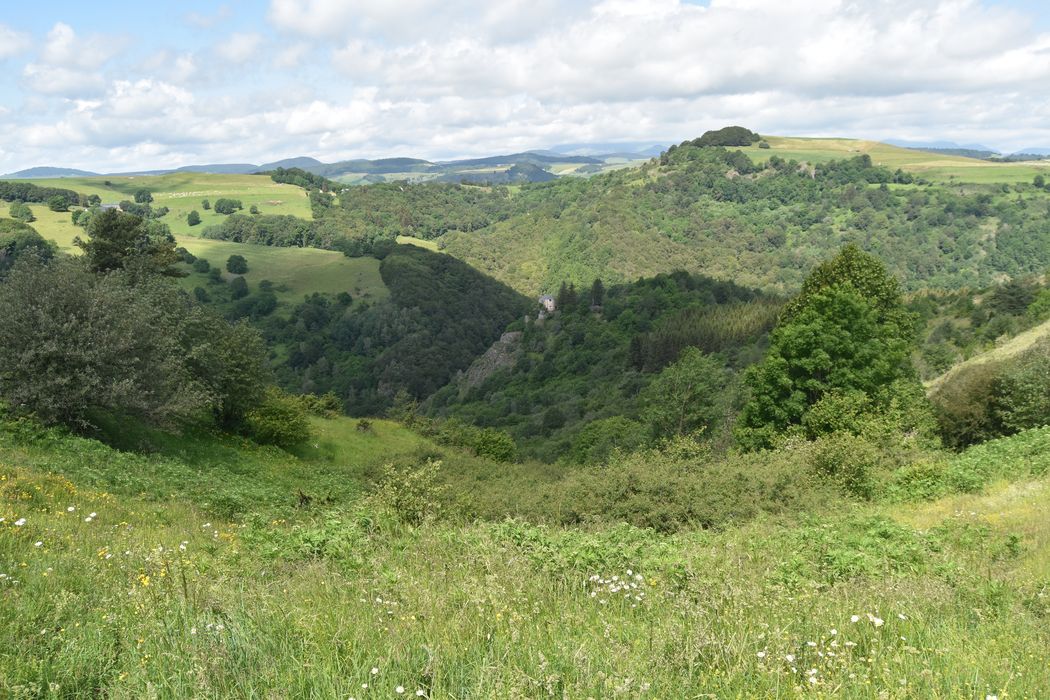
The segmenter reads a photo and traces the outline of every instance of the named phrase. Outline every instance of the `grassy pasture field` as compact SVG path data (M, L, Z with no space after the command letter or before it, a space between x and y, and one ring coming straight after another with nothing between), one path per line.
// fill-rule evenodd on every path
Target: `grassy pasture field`
M253 289L262 280L273 281L279 302L293 303L314 292L329 294L348 292L356 299L367 299L374 301L386 298L389 293L379 273L379 261L370 257L349 258L339 252L310 248L292 248L263 246L182 236L176 236L178 243L194 255L208 260L211 265L224 270L227 259L234 254L245 256L250 270L243 276ZM192 274L180 281L188 290L204 285L205 275ZM228 280L234 276L224 272Z
M768 136L762 138L770 145L770 149L761 149L756 145L739 149L757 162L768 159L772 154L787 159L819 163L866 154L870 155L874 164L893 169L899 168L934 181L945 182L959 181L988 184L993 183L1030 183L1037 173L1050 174L1050 161L1015 163L996 163L972 158L932 153L898 147L875 141L834 138L812 138Z
M115 204L123 200L133 200L134 192L143 188L150 189L154 198L153 207L167 207L172 211L163 219L175 234L185 234L221 222L223 216L201 206L202 200L209 199L212 204L220 197L242 200L246 214L250 206L256 205L263 214L287 214L309 219L312 215L306 191L293 185L276 183L265 175L233 175L190 173L174 173L160 176L112 176L77 178L34 179L29 182L42 187L56 187L69 189L89 195L98 194L104 203ZM185 220L191 210L197 210L201 217L201 224L191 228Z
M338 252L309 248L275 248L199 238L199 234L206 226L221 223L223 215L201 209L201 200L207 198L212 202L221 197L241 199L246 212L253 203L266 214L289 214L308 219L312 217L305 191L295 186L274 183L266 176L181 173L161 176L66 178L31 181L39 186L62 187L86 194L97 194L108 204L131 198L137 189L148 188L154 195L154 207L167 206L172 211L160 220L170 227L179 245L221 269L230 255L241 254L249 261L249 272L244 276L252 287L265 278L274 283L279 303L293 303L308 294L349 292L356 298L375 300L385 298L388 292L380 277L378 261L367 257L350 259ZM84 237L84 230L72 224L70 212L52 212L43 204L29 204L37 220L30 224L46 239L54 241L62 252L79 254L73 242L77 236ZM205 276L193 274L181 282L187 290L203 284ZM190 210L197 210L203 219L200 225L190 228L185 218ZM8 203L0 203L0 217L8 218Z
M26 427L0 426L0 694L5 697L396 698L825 698L1042 698L1050 684L1050 483L1050 428L979 446L948 461L948 471L982 477L967 491L924 502L831 504L821 513L765 517L740 525L668 535L622 525L547 527L516 520L406 522L367 476L382 462L426 443L395 424L377 421L370 432L343 418L315 423L321 434L299 457L227 437L131 435L125 439L150 441L150 455L120 452L93 441Z

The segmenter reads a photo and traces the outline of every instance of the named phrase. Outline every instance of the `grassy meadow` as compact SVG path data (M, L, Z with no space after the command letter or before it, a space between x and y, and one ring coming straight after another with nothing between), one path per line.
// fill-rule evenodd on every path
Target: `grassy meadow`
M253 204L264 214L287 214L309 219L312 215L305 190L293 185L275 183L266 175L234 175L191 173L175 173L161 176L106 176L79 178L35 179L30 182L42 187L56 187L70 189L88 195L96 194L102 198L103 203L116 204L123 200L132 200L136 191L145 187L153 193L155 208L168 207L171 211L163 220L175 234L190 234L207 226L220 223L224 217L213 210L204 210L201 204L205 198L212 202L221 197L242 200L245 213ZM201 217L201 225L191 228L185 219L191 210L197 210Z
M149 188L154 196L154 207L168 206L171 211L161 219L172 231L178 243L195 256L204 258L221 269L230 255L241 254L249 261L249 272L244 276L252 287L264 279L274 283L279 302L292 303L313 292L332 294L349 291L355 298L376 300L384 298L389 294L379 275L378 261L371 258L350 259L338 252L311 248L275 248L199 238L199 234L207 226L221 223L224 216L200 207L202 199L216 200L221 197L241 199L246 212L254 203L263 214L288 214L311 219L308 199L304 190L295 186L274 183L266 176L182 173L160 176L68 178L31 181L37 185L67 188L86 194L98 194L107 204L133 198L136 189ZM44 204L29 204L36 219L30 224L46 239L54 241L64 253L79 254L73 239L85 236L84 229L73 225L70 212L53 212ZM183 286L190 290L205 283L205 276L193 274L183 280ZM195 227L187 225L186 216L192 209L199 212L203 223ZM7 203L0 203L0 217L9 218Z
M766 160L773 154L785 159L821 163L866 154L870 156L874 164L893 169L899 168L936 182L964 182L985 184L1000 183L1030 183L1036 174L1050 175L1050 161L1011 163L997 163L972 158L927 152L899 147L875 141L853 139L785 137L762 137L770 145L770 149L761 149L756 145L740 149L757 162Z
M0 435L0 694L5 697L396 698L586 697L721 698L1042 698L1050 684L1050 521L1047 515L1050 429L1036 430L971 449L944 467L958 489L930 502L904 498L830 505L821 512L759 518L737 526L667 535L623 525L538 526L520 520L407 522L376 477L378 465L406 451L430 450L426 442L393 423L375 421L364 431L352 419L317 420L318 436L299 456L207 434L174 437L122 431L124 441L144 453L120 452L90 440L8 423Z
M312 248L283 248L177 236L177 242L195 256L206 259L213 265L225 270L225 262L233 253L245 256L250 270L243 276L253 289L261 280L271 280L279 301L291 303L301 300L304 295L315 293L334 294L349 292L354 298L377 300L385 298L390 294L379 275L379 261L370 257L348 258L339 252ZM182 286L189 290L206 284L206 275L193 273L181 280ZM224 272L224 276L228 279L234 276Z

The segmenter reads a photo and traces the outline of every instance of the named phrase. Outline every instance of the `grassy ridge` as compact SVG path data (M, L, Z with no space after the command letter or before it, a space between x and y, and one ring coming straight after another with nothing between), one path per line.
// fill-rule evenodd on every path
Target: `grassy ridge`
M233 175L190 173L175 173L160 176L113 176L32 180L33 184L43 187L51 186L68 188L87 195L96 194L101 197L103 202L115 204L123 200L133 200L135 191L145 188L153 193L155 208L168 207L171 211L164 219L175 234L187 234L204 227L220 223L224 216L202 208L201 201L208 198L212 203L218 198L223 197L241 200L246 211L255 204L263 214L287 214L309 219L312 215L306 191L293 185L275 183L266 175ZM201 217L201 225L191 228L185 220L190 210L197 210Z
M521 522L405 525L380 497L351 495L331 505L273 510L267 501L233 521L216 517L198 483L168 494L179 480L158 469L139 470L124 484L131 458L75 438L5 439L0 454L0 691L6 696L231 697L461 697L745 697L1039 698L1050 684L1048 486L1026 468L1014 470L1015 484L996 483L1005 461L1023 459L1050 438L1046 429L999 441L958 459L982 464L992 485L986 492L913 505L853 505L830 511L822 518L765 518L721 533L695 532L669 536L623 526L583 529L544 528ZM228 443L219 493L250 483L285 489L297 478L313 479L319 463ZM325 460L348 461L339 478L353 480L355 455L385 453L347 421L331 424ZM219 447L206 441L153 446L162 453L142 460L189 465L198 451L211 453ZM395 451L415 443L396 426L383 424L373 439Z
M865 154L870 155L874 164L893 169L899 168L937 182L1004 183L1030 183L1035 175L1050 173L1050 161L1039 161L1016 163L1000 163L965 157L934 153L899 147L875 141L838 138L769 137L764 138L771 148L763 149L756 145L740 149L756 162L766 161L771 155L813 163L822 163Z

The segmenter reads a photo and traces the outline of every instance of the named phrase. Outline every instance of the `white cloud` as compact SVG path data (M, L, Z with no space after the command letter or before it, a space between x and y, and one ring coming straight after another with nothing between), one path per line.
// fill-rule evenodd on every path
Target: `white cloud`
M231 8L227 5L222 5L212 14L204 14L195 12L191 12L185 15L185 20L190 25L202 29L207 29L212 27L229 19L232 15Z
M24 66L23 73L24 84L32 90L43 94L70 97L90 95L98 93L104 86L104 82L100 75L90 72L84 72L59 66L54 66L31 63Z
M41 62L47 65L82 71L98 69L121 51L124 42L115 38L97 34L86 37L78 37L73 28L63 22L57 22L48 34L40 55Z
M0 60L19 55L28 49L31 45L31 40L29 36L21 32L16 31L4 24L0 24Z
M216 52L223 58L233 63L244 63L255 57L263 42L262 36L256 33L234 33L216 47Z
M713 0L706 6L675 0L508 0L485 4L464 0L271 0L267 17L277 36L238 9L237 32L208 49L179 46L124 60L113 37L81 36L66 24L56 23L31 61L12 69L22 74L23 103L0 117L8 151L0 156L0 171L50 161L99 170L227 160L259 162L304 153L329 160L397 154L442 158L534 148L567 141L682 140L733 122L767 133L958 140L1003 147L1050 146L1050 35L1033 29L1031 18L987 0ZM233 16L186 17L187 22L216 26Z

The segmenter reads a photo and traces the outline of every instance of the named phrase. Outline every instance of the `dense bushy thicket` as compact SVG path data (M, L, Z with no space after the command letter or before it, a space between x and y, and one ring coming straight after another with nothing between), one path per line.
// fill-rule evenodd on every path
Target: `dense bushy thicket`
M213 416L222 426L236 426L258 399L268 379L264 347L257 333L245 325L231 325L213 312L195 304L171 283L157 276L141 277L123 269L95 275L83 259L62 259L48 265L33 259L15 266L0 287L0 397L15 411L32 413L45 422L82 427L90 424L98 412L132 415L163 425Z
M334 248L343 235L328 227L321 227L312 222L290 215L255 215L231 214L220 224L206 227L201 234L203 238L278 247L303 247Z
M707 131L700 137L691 142L693 146L704 147L731 147L748 146L759 141L761 137L756 133L744 127L736 126L729 126L716 130Z
M0 219L0 276L12 268L19 258L26 256L34 256L44 261L50 260L54 256L55 248L53 244L47 241L32 227L22 222L11 219Z
M290 184L309 190L315 189L327 192L340 190L346 187L321 175L314 174L299 168L288 168L278 167L269 173L272 180L277 183Z

